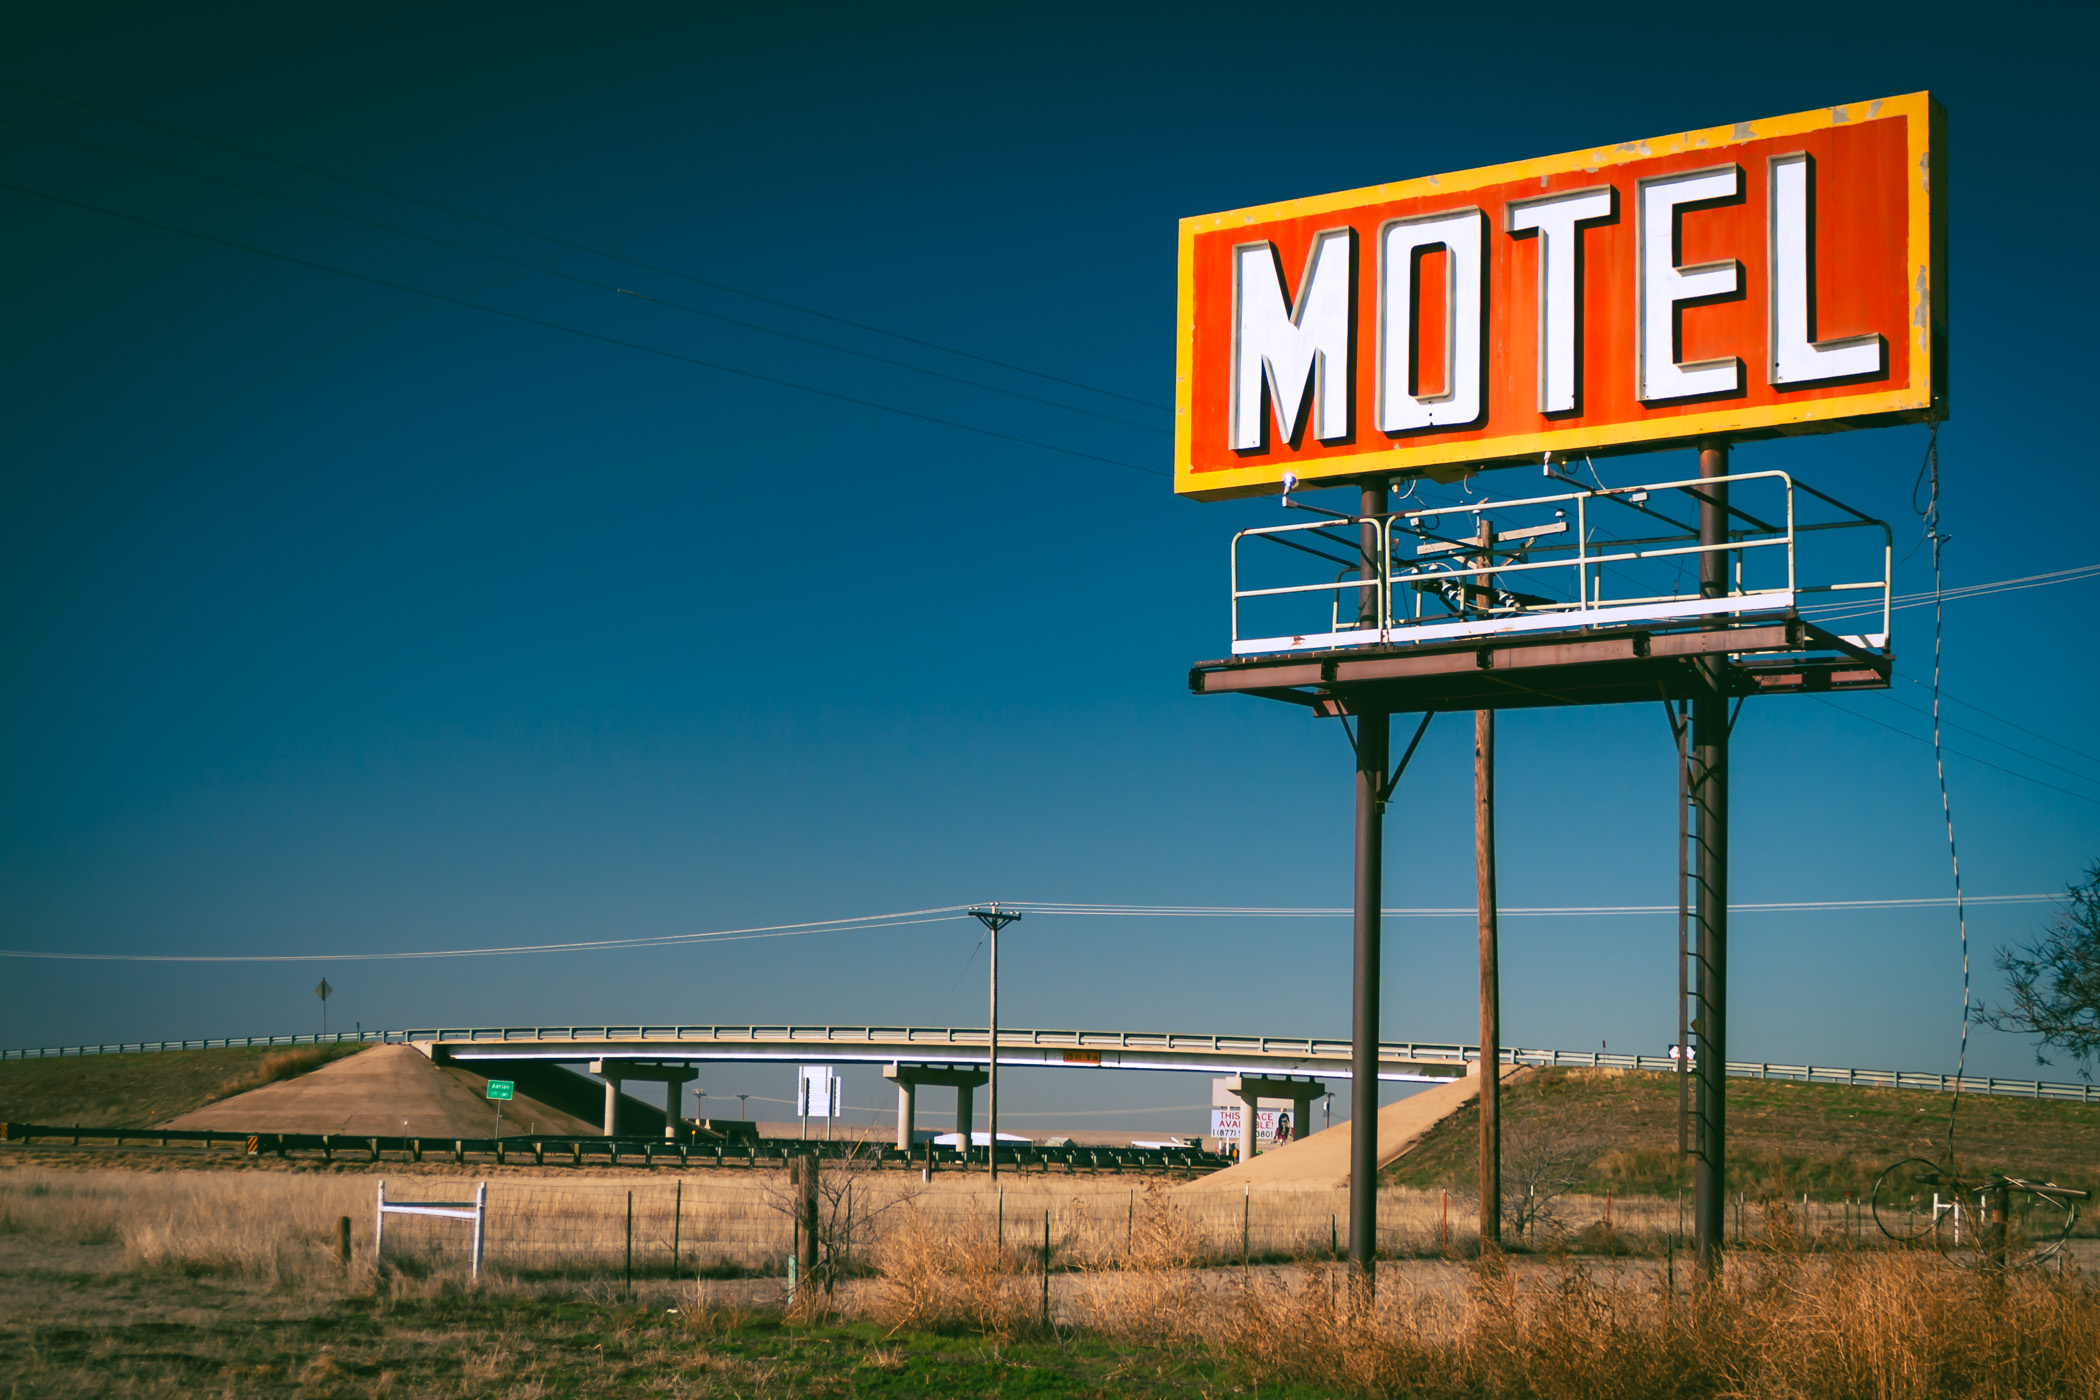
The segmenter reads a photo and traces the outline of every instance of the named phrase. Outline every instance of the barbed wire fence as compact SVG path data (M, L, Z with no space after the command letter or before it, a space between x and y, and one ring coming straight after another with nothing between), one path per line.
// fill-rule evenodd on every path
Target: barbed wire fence
M1158 1183L1077 1192L1020 1185L1006 1189L934 1190L895 1174L857 1173L827 1162L819 1180L817 1266L806 1283L823 1289L883 1272L888 1247L901 1240L989 1247L1015 1271L1118 1268L1167 1224L1184 1243L1188 1264L1210 1267L1340 1258L1348 1235L1347 1198L1336 1192L1178 1191ZM803 1206L798 1189L782 1173L747 1182L556 1182L496 1179L488 1182L483 1274L521 1281L776 1279L785 1290L789 1259L799 1253ZM1504 1242L1517 1251L1652 1254L1684 1249L1689 1235L1688 1203L1665 1198L1564 1195ZM1730 1243L1825 1250L1882 1248L1860 1200L1737 1197L1728 1201ZM1379 1246L1389 1257L1462 1255L1477 1248L1475 1204L1458 1191L1403 1189L1381 1194ZM470 1272L471 1231L456 1219L388 1217L385 1265L406 1273ZM418 1193L472 1200L473 1186L456 1178Z

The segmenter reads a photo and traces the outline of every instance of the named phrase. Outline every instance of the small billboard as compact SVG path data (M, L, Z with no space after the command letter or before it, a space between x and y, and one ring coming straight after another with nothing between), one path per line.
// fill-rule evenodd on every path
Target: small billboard
M1945 410L1946 307L1941 110L1922 92L1188 218L1179 233L1175 491L1204 500L1277 491L1287 475L1311 485L1377 476L1453 476L1479 465L1579 461L1584 455L1915 421Z
M1225 1141L1236 1141L1240 1138L1244 1109L1240 1107L1212 1107L1210 1136ZM1293 1110L1288 1106L1277 1108L1260 1108L1256 1111L1255 1134L1257 1143L1272 1143L1277 1140L1279 1126L1290 1119ZM1292 1124L1292 1137L1303 1136L1300 1125Z
M835 1118L842 1116L842 1083L831 1066L800 1066L798 1072L797 1114L804 1117Z

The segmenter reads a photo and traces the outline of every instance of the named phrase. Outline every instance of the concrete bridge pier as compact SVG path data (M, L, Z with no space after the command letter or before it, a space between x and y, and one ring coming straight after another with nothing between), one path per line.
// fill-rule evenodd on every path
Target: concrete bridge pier
M884 1077L895 1083L898 1089L897 1147L909 1153L915 1122L915 1091L921 1084L954 1087L957 1093L956 1125L961 1144L967 1149L973 1125L973 1090L989 1082L988 1070L968 1067L921 1065L892 1063L884 1068Z
M682 1086L699 1078L699 1070L688 1064L648 1063L602 1059L589 1062L590 1072L603 1078L606 1084L603 1125L603 1136L618 1137L618 1102L625 1080L663 1083L666 1087L666 1113L664 1137L675 1140L680 1134Z
M1262 1077L1241 1075L1227 1080L1226 1089L1241 1101L1240 1161L1245 1162L1253 1160L1256 1149L1256 1126L1259 1101L1263 1099L1283 1099L1291 1102L1291 1120L1293 1139L1306 1136L1311 1104L1328 1092L1323 1082L1311 1079Z

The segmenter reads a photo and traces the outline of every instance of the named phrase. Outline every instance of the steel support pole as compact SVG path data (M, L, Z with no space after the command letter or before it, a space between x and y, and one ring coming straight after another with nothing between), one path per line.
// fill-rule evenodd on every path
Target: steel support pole
M1725 656L1700 658L1704 683L1693 702L1691 783L1695 821L1695 860L1697 997L1695 1078L1696 1091L1695 1229L1700 1263L1709 1273L1718 1267L1725 1237L1726 1199L1726 983L1727 961L1729 716ZM1729 535L1726 483L1704 486L1699 518L1701 545L1725 544ZM1701 555L1701 596L1723 597L1730 589L1730 555L1723 550ZM1717 478L1729 473L1729 447L1717 443L1700 449L1700 477Z
M1479 980L1479 1135L1478 1146L1479 1236L1483 1250L1501 1242L1499 967L1495 819L1495 713L1492 709L1475 711L1475 782L1474 801ZM1493 529L1484 518L1480 522L1480 567L1492 566ZM1483 589L1492 587L1492 574L1480 578Z
M1495 713L1491 710L1475 711L1475 839L1479 950L1480 1079L1479 1094L1479 1233L1483 1250L1501 1242L1499 967L1495 829Z
M1350 1259L1367 1281L1375 1269L1378 1086L1377 1069L1380 1011L1382 866L1382 804L1378 799L1385 777L1390 720L1384 712L1358 715L1358 760L1356 777L1352 1053L1352 1115L1350 1153Z
M1375 1280L1376 1224L1379 1004L1381 968L1382 824L1390 733L1389 714L1364 712L1356 717L1354 928L1352 1047L1352 1113L1350 1155L1350 1260L1367 1287ZM1380 554L1378 517L1386 510L1387 483L1381 480L1363 486L1360 513L1366 519L1359 537L1365 579L1376 577ZM1376 590L1360 590L1360 618L1375 626L1379 608Z

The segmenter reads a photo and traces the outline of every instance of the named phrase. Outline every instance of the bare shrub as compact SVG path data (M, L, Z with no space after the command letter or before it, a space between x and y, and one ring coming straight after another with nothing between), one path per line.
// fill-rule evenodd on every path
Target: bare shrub
M872 1315L895 1331L927 1331L1011 1338L1037 1317L1030 1279L1023 1274L1017 1254L1001 1248L993 1222L980 1214L938 1220L914 1208L894 1216L874 1254L880 1278L873 1292Z
M1502 1218L1505 1229L1529 1237L1541 1230L1553 1231L1564 1227L1558 1210L1563 1198L1580 1188L1598 1154L1598 1142L1557 1132L1549 1121L1512 1122L1502 1136L1501 1170L1503 1202Z
M1076 1312L1090 1327L1127 1340L1156 1344L1186 1332L1190 1315L1199 1306L1203 1280L1197 1270L1204 1253L1200 1230L1168 1189L1152 1182L1134 1207L1127 1240L1097 1252L1083 1260Z
M801 1159L815 1172L817 1264L809 1283L831 1296L840 1280L867 1271L886 1215L917 1197L917 1184L877 1178L882 1149L865 1132L853 1141L845 1155L825 1158L812 1156ZM769 1179L763 1190L767 1207L798 1223L805 1207L801 1188L790 1171Z

